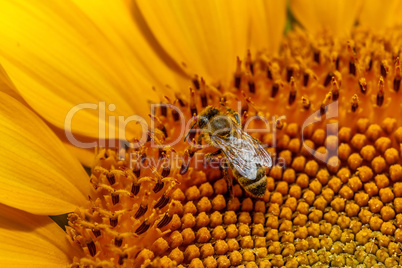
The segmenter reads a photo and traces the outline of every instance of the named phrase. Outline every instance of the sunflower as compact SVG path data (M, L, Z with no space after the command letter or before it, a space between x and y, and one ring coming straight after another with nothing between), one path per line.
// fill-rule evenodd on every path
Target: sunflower
M285 2L260 1L247 4L243 1L164 2L134 1L98 1L46 2L36 1L24 4L1 3L1 23L7 31L1 31L1 62L7 74L3 73L1 98L2 142L3 146L1 212L2 264L23 266L64 265L91 267L141 266L162 267L225 267L241 265L249 267L354 266L358 265L394 267L401 264L402 220L402 169L399 155L402 133L399 119L394 116L399 109L400 65L400 31L396 26L400 21L392 13L398 2L381 5L378 1L362 2L339 1L324 5L319 1L290 1L291 12L300 24L280 41L285 21ZM208 105L218 108L221 104L234 109L239 106L239 116L249 129L260 129L268 121L272 131L252 133L253 137L267 145L274 166L262 171L267 175L261 179L266 190L260 198L255 197L247 184L235 182L231 188L224 170L197 164L200 159L206 163L204 154L186 143L166 144L182 136L181 119L191 120L193 115L203 113ZM168 103L149 116L156 129L145 133L146 143L139 143L138 124L125 128L130 147L99 149L89 178L56 135L64 130L83 142L116 138L113 117L136 114L147 117L149 103ZM44 215L69 213L66 234ZM387 20L373 20L378 11ZM99 132L99 124L113 131ZM169 105L180 106L181 115ZM72 125L66 124L66 115L70 115ZM76 106L85 102L96 106ZM99 119L101 105L105 115Z

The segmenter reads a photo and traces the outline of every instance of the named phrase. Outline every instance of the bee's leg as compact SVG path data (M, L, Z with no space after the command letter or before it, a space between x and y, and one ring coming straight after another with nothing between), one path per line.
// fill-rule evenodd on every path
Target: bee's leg
M229 176L228 171L229 167L228 163L226 159L223 159L222 162L221 168L224 176L227 182L228 186L228 190L230 194L230 200L233 200L234 196L233 189L233 181L231 177Z
M197 145L201 145L202 144L202 140L204 137L204 133L202 133L198 136L197 141Z
M218 155L222 153L222 151L223 150L219 149L217 151L210 153L205 154L205 156L204 156L206 160L206 161L210 161L213 157Z

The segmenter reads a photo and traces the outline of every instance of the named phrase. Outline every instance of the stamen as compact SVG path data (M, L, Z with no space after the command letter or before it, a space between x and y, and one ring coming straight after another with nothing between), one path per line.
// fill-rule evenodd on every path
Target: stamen
M395 65L395 75L393 83L394 90L397 92L399 91L401 83L401 71L400 66L399 57L397 57Z
M95 237L99 237L101 235L101 231L98 229L92 229L92 233L93 233Z
M248 50L247 55L246 66L248 66L248 68L251 73L252 76L254 73L254 65L251 58L251 54L250 50Z
M202 77L201 79L201 85L200 90L201 104L203 108L204 108L208 106L208 103L206 91L206 86L205 81Z
M157 228L161 229L162 228L168 224L169 224L173 217L171 215L170 217L168 213L165 213L165 214L161 221L157 224Z
M194 77L192 81L193 81L194 88L195 87L198 91L200 88L200 84L198 79L198 75L194 75Z
M322 115L326 113L327 105L331 102L332 98L332 92L329 92L325 97L320 107L320 114Z
M150 225L150 224L147 223L147 220L145 220L137 229L135 232L137 235L140 235L144 233L149 229Z
M303 86L306 87L307 87L309 80L309 76L310 76L308 72L305 72L303 76Z
M352 112L355 112L357 110L358 106L359 99L358 98L357 94L354 94L352 98L351 104L351 108Z
M237 62L235 75L234 80L234 84L235 88L240 89L241 79L241 61L239 57L237 57Z
M112 227L116 227L118 223L118 218L116 215L115 217L111 217L109 220L110 224Z
M383 77L380 77L378 87L379 87L377 95L377 106L382 106L382 105L384 101L384 81Z
M164 182L160 181L158 181L155 185L153 189L153 192L157 193L158 192L163 189L164 186Z
M115 175L112 173L108 173L106 176L108 181L110 185L113 185L115 182Z
M388 62L386 60L382 60L384 61L381 61L380 69L381 73L381 76L385 79L387 75L389 69Z
M93 241L89 242L91 243L87 243L87 247L89 252L92 257L94 257L96 254L96 247Z
M314 51L313 55L313 59L316 63L320 64L320 51L316 50L317 51Z
M333 72L329 72L327 75L325 80L323 84L325 88L326 87L330 84L330 83L332 79L334 76Z
M367 90L367 86L366 79L363 77L359 79L359 83L360 89L363 94L366 94Z
M133 183L133 186L131 188L131 192L134 194L132 195L137 195L140 190L140 185L142 184L139 184Z
M296 98L296 94L297 94L295 85L295 81L293 77L293 75L290 79L290 89L288 103L289 105L293 104Z
M195 93L193 89L191 87L190 89L190 111L192 116L198 115L197 114L197 109L195 103Z
M302 104L304 109L307 110L310 108L311 104L309 100L305 97L303 95L302 100Z
M114 241L115 246L117 247L121 247L123 240L123 238L118 238L116 237Z
M255 87L254 80L251 74L252 73L247 73L246 78L247 76L249 91L251 93L255 93Z
M162 196L155 205L154 208L155 209L160 208L158 209L162 209L165 205L166 206L170 199L170 197L165 197L165 194L163 195Z
M166 105L163 104L165 103L160 103L163 105L160 105L160 111L161 115L166 117L167 115L167 109Z
M148 205L145 206L141 205L140 206L137 211L135 215L135 219L137 219L141 217L141 216L145 214L148 209Z
M288 67L290 68L287 68L287 77L286 79L288 79L285 81L289 82L290 82L290 81L294 74L294 69L292 67Z
M113 205L117 205L115 204L119 203L119 194L113 194L115 193L111 194L112 200Z
M280 85L280 81L278 80L274 82L272 86L271 97L274 98L275 98L275 97L277 94L279 90Z
M333 100L336 101L338 99L339 95L339 89L337 81L336 82L335 77L332 77L332 92L331 90Z

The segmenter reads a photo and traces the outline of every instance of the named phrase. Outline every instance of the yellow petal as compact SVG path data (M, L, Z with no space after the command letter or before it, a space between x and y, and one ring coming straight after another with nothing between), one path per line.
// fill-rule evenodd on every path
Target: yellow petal
M181 66L190 74L197 74L203 76L210 82L217 82L228 78L234 71L237 56L244 56L248 48L249 36L247 36L249 23L249 9L247 1L239 0L227 0L217 1L213 0L195 1L180 0L174 1L157 1L139 0L134 2L134 9L138 8L139 12L135 18L138 24L143 26L144 32L148 29L161 47Z
M93 163L94 165L95 157L95 153L94 149L85 149L77 147L73 145L68 142L64 142L64 144L71 154L75 156L81 164L87 167L92 167Z
M381 1L379 0L365 0L363 6L359 19L359 23L364 26L369 27L375 29L384 29L391 26L398 25L402 24L402 17L400 13L402 8L402 1L398 0Z
M108 115L122 115L127 116L138 114L147 119L149 112L148 102L157 100L157 96L152 90L152 86L161 87L168 83L173 84L177 78L153 53L151 49L146 47L139 31L135 28L127 8L123 1L52 1L33 0L24 2L0 1L0 59L16 88L29 105L50 123L62 129L65 127L66 114L72 117L72 132L91 137L107 137L109 132L97 131L104 120L108 126ZM106 114L103 119L98 116L100 108L99 101L106 101ZM83 109L71 111L72 107L83 103L93 103L97 105L92 107L87 105ZM108 104L115 104L114 112L108 109ZM138 128L132 127L131 132L136 132ZM156 79L160 77L162 81Z
M336 0L323 1L319 0L290 0L290 6L292 13L299 22L310 32L315 33L329 30L334 34L340 36L349 34L351 28L357 20L357 16L361 8L362 1Z
M63 230L47 216L40 216L31 214L0 204L0 267L65 267L72 263L72 257L78 254L69 243Z
M51 215L67 213L86 202L89 186L89 179L81 165L67 150L62 143L43 121L30 110L16 100L4 93L0 92L0 142L1 146L0 155L0 185L0 194L2 203L34 214Z
M260 1L252 1L249 6L250 10L249 13L251 21L251 38L250 45L253 50L265 50L270 53L274 53L278 52L286 21L286 1L268 0L262 0Z

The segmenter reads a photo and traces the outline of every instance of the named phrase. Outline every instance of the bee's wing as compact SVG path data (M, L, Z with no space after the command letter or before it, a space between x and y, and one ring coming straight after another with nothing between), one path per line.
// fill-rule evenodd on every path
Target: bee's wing
M230 136L227 140L222 139L217 136L212 136L212 140L221 148L227 158L236 170L243 176L247 178L252 180L256 178L259 165L268 167L272 167L272 161L270 156L266 150L262 146L259 142L252 137L237 126L237 125L233 125L234 129L234 135Z

